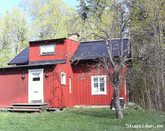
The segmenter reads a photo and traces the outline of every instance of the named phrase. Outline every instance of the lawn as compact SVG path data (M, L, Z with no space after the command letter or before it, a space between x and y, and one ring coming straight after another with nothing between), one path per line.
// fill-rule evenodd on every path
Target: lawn
M124 110L124 118L122 119L116 119L114 111L107 108L74 108L72 109L66 109L60 112L55 112L33 113L16 113L4 112L0 112L0 131L117 131L138 130L136 131L142 130L146 131L147 130L160 130L164 131L165 129L165 113L163 113L152 111L140 109L129 108ZM158 124L159 128L151 128L148 126L157 126ZM139 124L141 126L145 125L145 128L138 128ZM134 128L126 128L129 126L134 126Z

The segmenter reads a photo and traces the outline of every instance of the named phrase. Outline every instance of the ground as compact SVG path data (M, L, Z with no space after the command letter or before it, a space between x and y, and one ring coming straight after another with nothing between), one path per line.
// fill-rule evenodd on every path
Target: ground
M142 130L142 131L151 130L160 130L164 131L165 129L165 113L162 113L149 110L131 108L129 107L129 108L124 110L124 118L122 119L116 119L114 111L109 109L110 108L86 108L88 109L80 108L76 109L74 108L70 109L66 109L60 112L54 112L34 113L16 113L4 112L0 112L0 131L114 131L133 130L137 131ZM145 127L140 127L140 126L144 126Z

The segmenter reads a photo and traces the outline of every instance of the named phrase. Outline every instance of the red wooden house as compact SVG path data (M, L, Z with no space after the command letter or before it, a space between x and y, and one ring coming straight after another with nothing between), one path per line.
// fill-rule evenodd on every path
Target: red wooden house
M55 108L72 107L76 105L89 105L87 106L95 105L99 106L104 105L110 105L113 95L113 90L109 81L103 69L93 68L88 65L94 65L96 59L107 55L107 51L105 45L105 41L101 40L97 41L78 42L69 38L63 38L59 39L43 40L29 42L29 47L25 49L21 52L7 64L11 65L0 69L0 107L10 106L13 103L47 103L48 107ZM121 43L119 39L115 39L109 42L112 50L112 56L119 56L120 52L119 49ZM122 52L126 55L130 55L128 43L128 39L124 39L123 45L124 51ZM124 81L121 88L120 95L126 102L126 82Z

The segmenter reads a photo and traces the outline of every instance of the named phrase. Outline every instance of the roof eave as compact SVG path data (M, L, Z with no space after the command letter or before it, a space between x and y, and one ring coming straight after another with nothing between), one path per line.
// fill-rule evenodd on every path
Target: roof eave
M67 39L65 38L60 38L56 39L52 39L40 40L29 41L30 44L42 42L54 42L52 41L62 42Z

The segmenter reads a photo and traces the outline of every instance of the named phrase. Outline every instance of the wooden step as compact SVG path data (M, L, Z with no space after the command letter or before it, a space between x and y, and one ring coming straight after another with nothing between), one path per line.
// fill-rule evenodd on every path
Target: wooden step
M12 106L47 106L47 103L13 103Z
M7 106L4 108L8 109L13 108L13 106Z
M43 110L39 109L7 109L8 111L19 112L41 112Z
M47 107L45 106L12 106L9 108L18 109L25 109L23 108L28 109L47 109Z
M47 108L47 103L13 103L12 106L9 106L5 108L9 111L16 112L39 112L46 111L48 107Z

